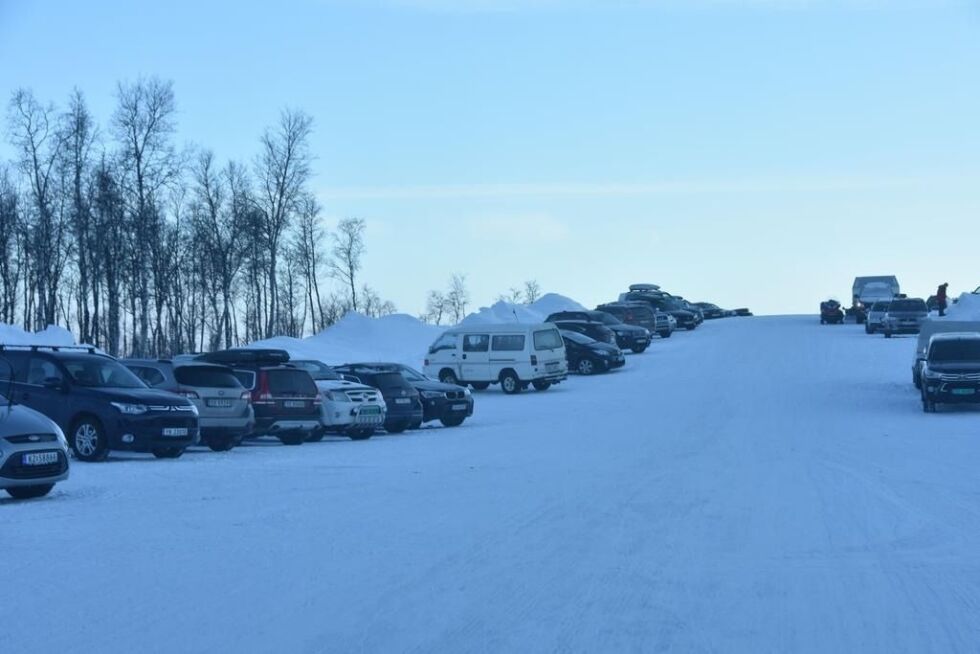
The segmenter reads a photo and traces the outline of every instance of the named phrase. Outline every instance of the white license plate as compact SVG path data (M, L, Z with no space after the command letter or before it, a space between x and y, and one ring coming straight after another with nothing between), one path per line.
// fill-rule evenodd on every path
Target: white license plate
M395 401L396 404L409 404L411 403L411 399L409 398L396 398Z
M216 407L227 408L232 406L232 401L229 399L209 399L206 404L210 407Z
M546 364L546 369L549 370L553 370L558 368L560 364L558 363L560 362L549 362L547 363Z
M39 453L27 453L22 456L22 464L26 466L37 466L55 464L58 460L58 456L56 452L43 452Z
M283 402L283 406L286 408L304 408L307 404L303 401L290 401L288 400Z
M189 432L187 428L164 428L162 431L162 435L166 437L180 437L187 436Z
M975 389L969 388L960 388L958 389L953 389L952 392L953 395L961 395L959 396L967 395L971 395L975 394Z
M465 404L455 404L450 408L454 411L462 411L467 409L467 405Z

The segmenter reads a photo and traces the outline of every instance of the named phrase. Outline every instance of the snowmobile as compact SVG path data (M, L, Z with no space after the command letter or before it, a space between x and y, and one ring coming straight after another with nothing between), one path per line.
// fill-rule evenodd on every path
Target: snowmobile
M820 303L820 320L821 324L842 324L844 321L845 313L838 301L834 300L828 300Z

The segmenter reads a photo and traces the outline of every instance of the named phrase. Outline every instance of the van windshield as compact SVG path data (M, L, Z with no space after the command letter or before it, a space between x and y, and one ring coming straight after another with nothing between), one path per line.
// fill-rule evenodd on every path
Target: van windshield
M561 336L556 329L549 329L547 330L535 331L533 335L535 348L537 351L558 349L563 347L563 341Z

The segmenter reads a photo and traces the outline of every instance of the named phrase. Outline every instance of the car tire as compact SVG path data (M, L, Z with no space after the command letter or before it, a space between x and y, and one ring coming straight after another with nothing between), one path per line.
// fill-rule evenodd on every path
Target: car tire
M548 390L551 386L551 382L545 381L533 381L532 384L536 391L544 391Z
M458 417L445 418L441 418L440 421L443 426L451 428L460 426L465 420L465 416L456 416Z
M470 384L473 389L480 391L487 390L491 384L488 382L471 382Z
M86 416L76 420L69 431L69 443L74 456L81 461L90 462L104 461L109 454L108 438L102 425L96 418Z
M456 375L452 370L448 369L444 369L440 371L438 378L440 382L446 384L459 385L459 381Z
M649 346L646 345L642 346L638 346L631 348L632 352L636 354L640 354L644 352L645 352L648 347Z
M357 430L352 430L347 433L348 438L356 441L369 439L373 435L374 431L373 429L355 429Z
M231 450L237 445L238 438L234 436L222 436L218 437L213 437L208 439L206 444L213 452L222 452Z
M583 358L579 360L576 366L576 370L581 374L586 376L595 374L596 370L596 366L589 358Z
M6 489L7 493L14 499L22 500L38 498L47 495L53 488L55 484L42 484L37 485L13 487Z
M175 459L181 457L185 448L181 447L163 447L159 448L153 448L152 453L156 458L163 459Z
M892 338L892 332L887 330L884 332L884 336L887 340L888 339Z
M311 432L306 438L306 442L321 442L327 432L323 429L318 429Z
M298 431L294 432L289 432L278 435L278 438L283 445L296 446L303 444L307 439L308 435L302 431Z
M513 395L518 394L523 390L523 386L518 376L512 371L509 370L502 373L500 377L500 382L503 393Z
M658 333L661 338L669 338L673 335L671 330L664 330L659 332Z
M399 423L388 427L387 425L385 428L386 432L390 434L400 434L406 431L410 425L410 423Z
M937 403L926 395L924 392L922 397L923 411L926 413L937 413Z
M922 390L922 385L920 376L917 374L913 372L913 383L914 387L918 390Z

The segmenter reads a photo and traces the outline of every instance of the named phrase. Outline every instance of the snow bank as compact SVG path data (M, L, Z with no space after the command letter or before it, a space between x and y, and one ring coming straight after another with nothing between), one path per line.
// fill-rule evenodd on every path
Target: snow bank
M581 304L567 297L553 293L549 293L529 305L517 304L501 301L496 303L490 307L484 307L466 317L460 324L471 326L486 324L525 323L534 323L543 322L547 316L558 311L571 310L586 310Z
M286 350L294 358L311 358L335 365L349 362L366 361L390 361L419 366L429 346L443 332L446 327L429 325L410 315L396 314L379 318L371 318L352 311L334 325L317 334L304 339L277 337L252 343L247 347L258 348L277 348Z
M5 324L0 324L0 344L9 345L75 345L75 339L71 332L61 326L49 325L45 330L37 332L29 332L17 326Z
M955 304L951 304L948 308L944 317L934 317L933 320L950 321L980 321L980 295L969 293L963 293Z

